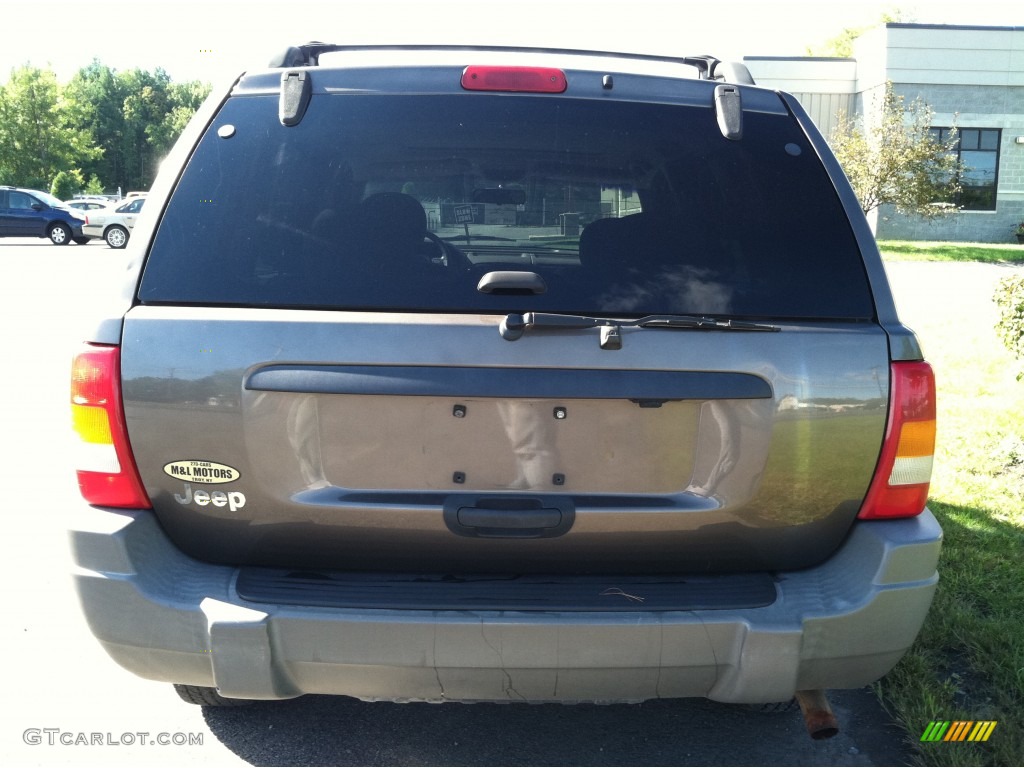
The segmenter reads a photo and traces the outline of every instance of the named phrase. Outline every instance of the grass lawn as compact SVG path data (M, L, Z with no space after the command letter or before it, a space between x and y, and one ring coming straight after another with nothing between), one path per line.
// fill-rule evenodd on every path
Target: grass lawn
M1024 765L1024 382L1014 376L1024 366L1001 345L993 327L997 314L990 296L971 296L959 301L921 301L902 319L916 331L936 372L938 391L938 445L929 505L945 532L938 591L924 629L909 655L876 686L885 704L903 722L925 765ZM1024 265L1024 247L937 243L879 243L887 261L924 258L946 261L1014 262ZM933 720L994 720L999 722L986 743L919 743L924 728Z
M892 241L877 242L885 258L889 260L944 261L993 263L1010 263L1024 265L1024 245L1012 244L990 244L916 241Z

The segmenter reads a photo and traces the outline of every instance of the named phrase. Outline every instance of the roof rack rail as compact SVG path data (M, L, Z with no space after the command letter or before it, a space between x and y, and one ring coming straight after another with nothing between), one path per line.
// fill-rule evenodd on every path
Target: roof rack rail
M489 51L507 53L549 53L588 56L609 56L636 60L661 62L687 65L697 68L700 79L714 80L742 84L755 84L746 66L737 62L723 62L714 57L706 55L686 57L676 57L660 55L576 49L506 46L432 45L419 44L409 45L341 45L312 41L302 45L289 47L271 59L268 65L272 68L289 68L319 65L319 58L323 53L373 51L457 51L474 52Z

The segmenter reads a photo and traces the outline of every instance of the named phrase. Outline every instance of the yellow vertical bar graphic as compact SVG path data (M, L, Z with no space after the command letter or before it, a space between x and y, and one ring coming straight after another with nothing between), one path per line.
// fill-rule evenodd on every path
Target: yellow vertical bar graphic
M987 726L987 721L978 721L967 738L968 741L974 742L979 740L979 736Z
M985 728L983 732L979 733L978 741L987 741L991 735L994 729L997 724L997 721L989 721L985 723Z

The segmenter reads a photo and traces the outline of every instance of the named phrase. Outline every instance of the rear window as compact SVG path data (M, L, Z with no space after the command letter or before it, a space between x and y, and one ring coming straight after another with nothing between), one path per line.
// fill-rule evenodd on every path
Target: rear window
M339 309L490 313L545 311L627 316L667 313L695 313L745 317L867 319L874 313L860 254L831 182L798 126L787 116L746 112L742 141L723 139L711 108L506 94L396 95L332 94L315 96L299 126L281 126L276 96L244 96L229 100L196 150L162 216L139 289L141 302ZM499 284L496 290L478 290L483 277L494 271L532 272L541 279Z

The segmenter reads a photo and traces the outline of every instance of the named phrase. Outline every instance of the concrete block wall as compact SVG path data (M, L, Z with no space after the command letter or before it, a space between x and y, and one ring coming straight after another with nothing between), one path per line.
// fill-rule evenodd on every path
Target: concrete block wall
M1024 86L915 84L901 83L893 86L908 102L920 95L935 112L932 123L936 127L982 128L1001 129L1001 135L997 184L996 211L960 211L929 220L919 217L900 215L888 206L879 212L876 234L879 239L940 240L967 242L1016 243L1012 228L1024 218L1024 144L1016 144L1016 138L1024 135Z

